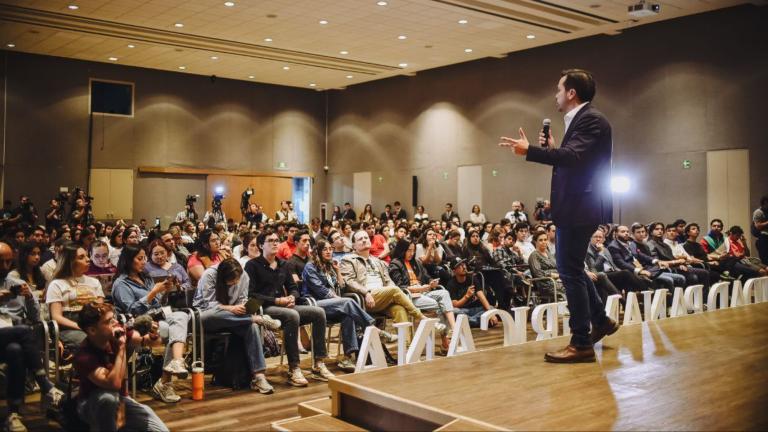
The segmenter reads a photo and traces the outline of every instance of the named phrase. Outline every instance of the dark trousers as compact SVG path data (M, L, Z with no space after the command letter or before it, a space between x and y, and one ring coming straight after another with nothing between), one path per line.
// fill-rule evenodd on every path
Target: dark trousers
M588 347L592 345L590 338L590 324L597 326L604 324L607 319L603 304L592 281L585 272L584 263L590 239L596 228L596 224L587 226L557 227L556 238L556 253L557 269L565 289L568 306L570 312L571 344L577 347Z
M621 270L617 271L611 271L606 273L611 282L620 290L628 292L642 292L640 291L651 289L652 284L649 280L647 281L641 278L629 270Z
M281 321L282 325L285 349L287 354L289 366L293 367L298 366L300 361L298 345L298 329L300 325L312 324L312 340L315 360L318 360L327 357L325 344L326 316L322 308L314 306L298 305L292 308L276 306L268 306L264 309L264 313Z
M7 363L6 375L7 383L7 397L10 412L17 412L24 401L26 370L37 371L43 367L40 353L36 345L32 328L25 325L18 325L0 329L0 363Z
M756 244L760 260L764 264L768 264L768 235L760 234L757 239Z

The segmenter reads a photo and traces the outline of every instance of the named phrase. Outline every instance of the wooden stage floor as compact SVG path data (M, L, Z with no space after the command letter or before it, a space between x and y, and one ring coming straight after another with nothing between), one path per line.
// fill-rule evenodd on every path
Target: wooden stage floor
M405 366L337 377L328 384L335 398L334 409L344 419L356 409L372 404L386 408L381 411L365 409L369 428L393 429L393 420L402 414L441 426L456 418L477 422L499 429L537 430L767 430L768 423L768 302L623 327L596 347L598 363L566 365L544 363L543 352L562 347L568 340L563 337L508 347L492 349Z

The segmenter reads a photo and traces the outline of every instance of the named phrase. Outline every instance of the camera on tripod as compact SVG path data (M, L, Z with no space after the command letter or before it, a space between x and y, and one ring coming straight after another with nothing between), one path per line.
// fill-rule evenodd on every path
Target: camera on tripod
M196 201L197 203L197 197L198 199L199 195L194 195L188 194L185 199L186 205L191 206L193 206Z
M214 192L212 204L212 207L214 211L220 211L221 209L221 202L225 197L224 193L222 188L217 188Z
M253 194L254 193L254 189L250 187L249 187L242 193L241 198L241 202L240 209L242 214L245 215L245 214L248 210L250 203L250 198Z

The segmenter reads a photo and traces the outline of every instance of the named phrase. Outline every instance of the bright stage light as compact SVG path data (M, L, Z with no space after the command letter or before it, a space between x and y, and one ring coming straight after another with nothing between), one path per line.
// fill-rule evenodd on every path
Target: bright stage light
M613 176L611 179L611 190L615 193L623 194L629 191L631 184L629 178L625 176Z
M224 188L223 186L219 186L214 189L216 190L214 190L216 194L223 194L224 192Z

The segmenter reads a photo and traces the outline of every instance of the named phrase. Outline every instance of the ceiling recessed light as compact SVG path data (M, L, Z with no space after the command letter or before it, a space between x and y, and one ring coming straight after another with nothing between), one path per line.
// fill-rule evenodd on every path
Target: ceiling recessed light
M79 8L79 6L72 4L73 5L68 5L68 8L71 10L78 10Z
M378 1L377 4L379 6L387 6L388 4L388 2L386 1Z
M227 7L232 7L236 4L235 3L231 1L228 1L223 4Z
M186 66L179 66L178 69L183 70L187 69L186 68Z
M9 48L14 48L16 45L12 43L8 43L7 46Z
M355 77L352 75L347 75L346 78L349 79L351 79Z
M135 45L131 44L129 44L126 46L130 49L135 48Z
M248 77L249 79L253 79L256 77L253 75L249 75Z
M460 19L459 21L458 19L458 24L467 24L468 22L468 20L464 19Z
M326 20L320 20L319 23L320 25L324 25L328 24L328 21Z
M408 65L408 63L399 63L399 65L398 66L402 68L406 68Z
M184 24L182 23L175 23L174 26L178 28L183 28L184 26Z
M109 57L108 59L111 61L116 61L119 59L116 57Z
M318 85L315 83L310 83L309 86L311 87L315 87Z
M217 60L220 58L217 56L211 56L210 59L213 60Z
M470 53L473 52L473 49L469 48L468 48L464 49L465 54L466 53Z
M288 66L283 66L282 69L288 71L286 70L290 70L290 67Z
M274 40L271 38L266 38L265 37L264 42L271 42Z
M405 35L399 35L398 38L399 40L403 40L407 39L407 36Z
M349 54L349 52L345 50L343 50L339 52L341 55L345 55Z
M525 37L528 39L535 39L536 36L532 34L530 34Z

